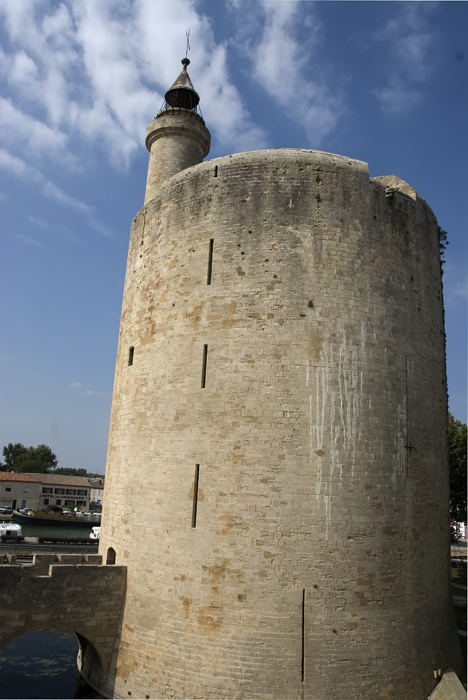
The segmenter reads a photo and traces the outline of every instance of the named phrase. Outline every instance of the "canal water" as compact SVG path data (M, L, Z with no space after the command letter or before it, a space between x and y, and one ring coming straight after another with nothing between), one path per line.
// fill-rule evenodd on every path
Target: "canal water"
M79 645L75 635L50 631L34 631L21 636L0 650L0 699L19 699L40 700L45 699L102 698L78 677L76 663Z
M25 524L24 526L22 523L22 532L25 537L50 537L59 538L88 539L94 524L91 524L89 528L75 528L67 527L33 526Z
M22 532L25 537L44 537L48 536L57 538L60 537L78 539L88 539L93 527L100 524L96 522L90 522L89 527L58 526L42 525L32 525L21 523Z

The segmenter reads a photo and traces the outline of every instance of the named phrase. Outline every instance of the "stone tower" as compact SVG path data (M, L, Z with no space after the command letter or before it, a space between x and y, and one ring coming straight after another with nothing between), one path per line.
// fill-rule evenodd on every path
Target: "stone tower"
M243 153L203 163L211 138L197 110L198 98L187 74L185 69L166 95L166 105L147 130L150 158L145 204L133 220L123 301L110 430L101 552L110 562L128 566L128 586L113 671L101 684L100 691L117 698L252 698L330 700L425 699L435 685L434 671L460 665L460 649L454 621L449 579L448 476L445 431L447 417L442 296L437 221L427 204L408 184L395 177L370 178L366 162L312 150L277 149Z
M194 89L187 72L187 67L191 61L186 57L182 60L183 70L165 95L165 103L163 108L147 128L146 145L150 153L144 205L156 196L162 183L177 173L201 162L208 155L210 147L210 134L203 120L196 110L199 103L199 97Z

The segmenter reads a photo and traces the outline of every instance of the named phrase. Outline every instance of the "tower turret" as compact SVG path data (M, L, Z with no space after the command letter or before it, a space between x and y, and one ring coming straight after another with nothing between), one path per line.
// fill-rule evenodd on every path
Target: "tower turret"
M203 119L197 111L200 98L194 88L186 69L190 62L188 58L182 59L183 69L180 74L166 93L162 108L155 118L147 128L146 145L150 153L145 198L145 204L155 197L162 183L178 172L201 162L208 155L210 146L210 133L206 127Z

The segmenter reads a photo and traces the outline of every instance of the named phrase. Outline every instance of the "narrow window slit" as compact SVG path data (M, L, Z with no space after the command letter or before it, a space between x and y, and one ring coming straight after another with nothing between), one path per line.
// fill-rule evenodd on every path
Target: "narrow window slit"
M218 177L218 167L217 164L214 168L214 177Z
M302 595L302 639L301 662L301 680L304 684L305 670L305 595L306 591L303 588Z
M129 366L133 365L134 353L134 348L133 346L129 348L128 361L128 366Z
M193 496L192 520L192 528L196 528L197 510L198 493L199 477L199 464L195 464L195 469L194 481Z
M207 359L208 345L204 344L203 349L202 370L201 383L201 387L203 390L206 386L206 379L207 363Z
M212 272L213 250L214 239L210 239L209 244L208 264L207 273L207 285L211 285Z

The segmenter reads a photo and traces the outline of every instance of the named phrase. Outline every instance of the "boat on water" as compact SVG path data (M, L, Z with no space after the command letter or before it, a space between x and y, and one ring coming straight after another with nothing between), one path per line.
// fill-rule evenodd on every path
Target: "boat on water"
M94 527L93 527L89 537L92 540L99 540L100 538L100 526L96 526Z
M0 522L0 540L3 542L19 542L24 540L24 537L22 533L22 528L20 524L12 522Z
M14 510L12 520L20 524L53 526L66 527L78 527L89 528L95 525L100 525L101 519L101 513L84 513L74 512L66 514L48 511L35 512L30 510L25 513Z

